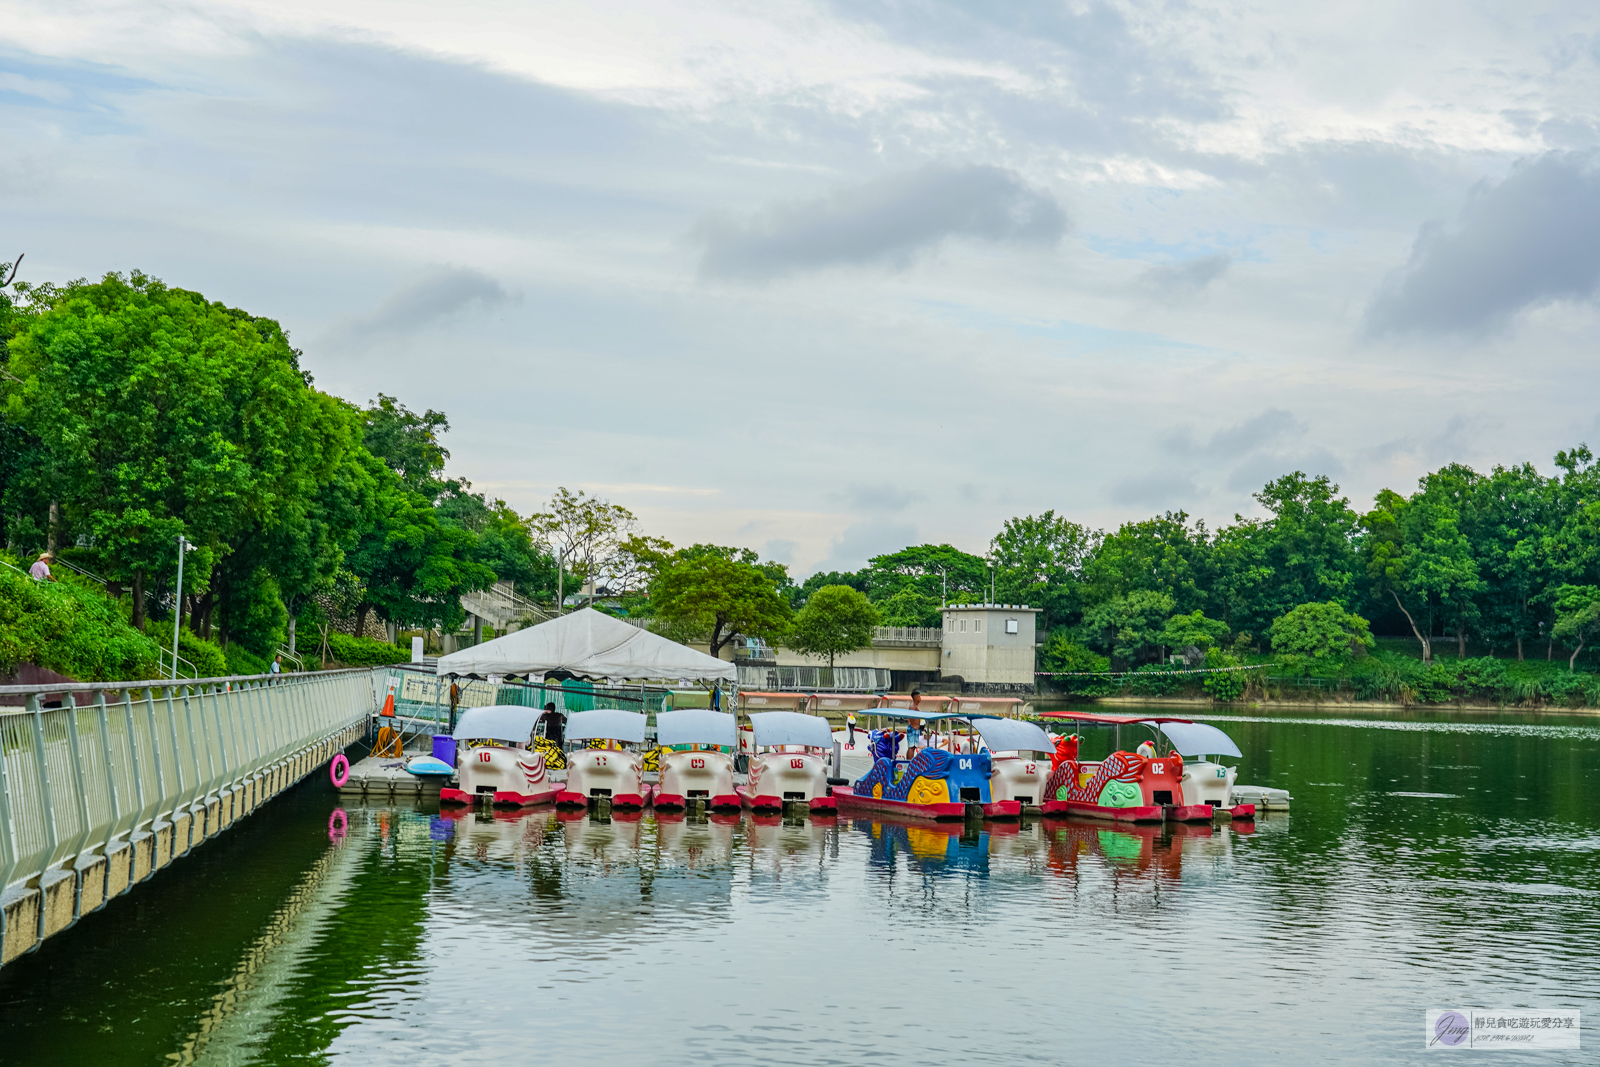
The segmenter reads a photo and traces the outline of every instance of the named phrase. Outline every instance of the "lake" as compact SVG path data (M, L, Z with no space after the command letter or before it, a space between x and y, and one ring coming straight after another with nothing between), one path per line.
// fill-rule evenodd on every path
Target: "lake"
M1436 1007L1577 1007L1585 1012L1585 1052L1518 1052L1519 1063L1594 1063L1600 1018L1600 719L1564 715L1257 711L1202 716L1238 740L1242 782L1290 789L1295 806L1248 826L1113 829L1104 824L1056 820L923 826L853 819L609 819L549 812L442 817L437 810L341 805L321 774L0 973L0 1061L7 1063L399 1064L474 1063L764 1064L1177 1063L1248 1065L1423 1062L1423 1012ZM1109 751L1110 730L1088 730L1085 755Z

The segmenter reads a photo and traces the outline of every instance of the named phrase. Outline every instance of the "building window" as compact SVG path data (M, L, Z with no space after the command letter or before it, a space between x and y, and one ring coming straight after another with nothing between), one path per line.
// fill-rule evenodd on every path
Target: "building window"
M945 620L945 628L947 632L954 632L955 626L955 621L953 617L947 616Z
M982 628L982 619L973 619L973 628L974 632L981 632Z
M1019 634L1019 624L1017 619L1007 619L1005 622L1005 634Z
M959 628L960 632L967 632L967 620L964 619L960 621Z

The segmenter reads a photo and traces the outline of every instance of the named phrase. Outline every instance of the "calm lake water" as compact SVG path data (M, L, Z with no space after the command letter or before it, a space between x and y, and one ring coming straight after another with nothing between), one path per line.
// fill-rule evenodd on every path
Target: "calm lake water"
M20 1064L555 1063L559 1064L1162 1063L1253 1065L1423 1062L1423 1012L1430 1007L1570 1007L1585 1011L1585 1051L1504 1053L1530 1063L1593 1063L1600 1054L1600 793L1600 721L1590 718L1442 714L1393 717L1261 713L1205 717L1238 739L1242 782L1290 788L1295 808L1240 829L1119 830L1080 821L922 827L854 820L601 820L548 813L442 818L435 809L343 807L319 776L31 955L0 970L0 1062ZM1085 753L1108 751L1109 731L1094 731Z

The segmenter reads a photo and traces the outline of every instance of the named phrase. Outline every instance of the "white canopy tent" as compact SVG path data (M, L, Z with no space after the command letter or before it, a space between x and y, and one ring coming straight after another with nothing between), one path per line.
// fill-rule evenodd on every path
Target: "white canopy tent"
M540 675L558 670L590 679L664 679L736 683L736 666L587 607L572 613L439 658L436 670L439 675Z

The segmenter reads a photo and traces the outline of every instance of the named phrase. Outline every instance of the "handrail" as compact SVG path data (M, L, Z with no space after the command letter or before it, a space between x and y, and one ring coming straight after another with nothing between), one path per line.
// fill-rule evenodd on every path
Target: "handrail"
M165 678L103 682L81 682L77 681L0 686L0 695L94 691L182 687L223 683L278 680L302 677L311 678L358 673L369 674L375 670L385 668L352 667L291 674L276 674L232 675L201 678Z

